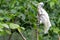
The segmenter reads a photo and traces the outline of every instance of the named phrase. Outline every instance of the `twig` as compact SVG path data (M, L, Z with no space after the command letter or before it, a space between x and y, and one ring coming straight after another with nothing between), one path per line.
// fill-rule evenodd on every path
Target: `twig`
M58 40L60 40L60 35L58 35Z
M27 40L26 39L20 31L19 33L21 36L23 40Z
M22 33L21 32L19 28L17 29L23 40L27 40L26 39Z
M39 40L39 38L38 27L36 30L36 40Z

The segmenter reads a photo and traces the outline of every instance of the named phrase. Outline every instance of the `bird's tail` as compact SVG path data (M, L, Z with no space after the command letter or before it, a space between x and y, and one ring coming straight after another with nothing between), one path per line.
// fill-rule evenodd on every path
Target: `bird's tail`
M44 30L44 34L47 34L49 29L51 26L50 20L49 22L47 22L44 24L45 26Z

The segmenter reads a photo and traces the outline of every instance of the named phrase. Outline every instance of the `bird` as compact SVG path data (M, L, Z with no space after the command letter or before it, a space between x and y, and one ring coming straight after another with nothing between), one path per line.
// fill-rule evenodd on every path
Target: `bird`
M44 4L45 3L42 2L38 3L38 8L37 6L38 12L37 16L38 22L39 24L43 24L44 26L44 34L47 34L51 26L51 22L50 21L49 16L45 9L43 8Z

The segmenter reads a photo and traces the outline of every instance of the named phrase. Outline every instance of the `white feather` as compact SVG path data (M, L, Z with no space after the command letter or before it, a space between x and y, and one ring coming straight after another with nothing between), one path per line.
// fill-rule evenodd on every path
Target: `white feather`
M41 5L44 3L39 3L38 6L38 20L39 22L44 24L45 28L44 26L44 32L45 34L49 32L48 31L51 26L50 20L48 14L43 8Z

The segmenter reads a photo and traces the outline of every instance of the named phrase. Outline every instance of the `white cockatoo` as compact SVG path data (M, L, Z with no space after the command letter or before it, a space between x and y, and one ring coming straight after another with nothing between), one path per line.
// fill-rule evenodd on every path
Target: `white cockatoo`
M43 8L44 5L43 2L39 2L41 3L38 3L38 12L37 17L38 15L37 19L38 17L38 22L41 23L45 24L44 25L44 34L48 33L48 31L51 26L51 25L48 14Z

